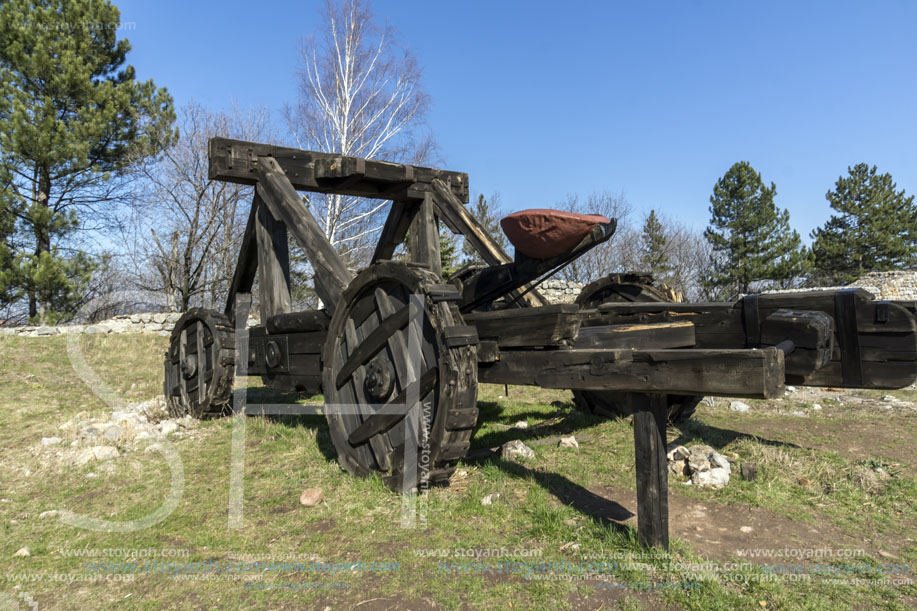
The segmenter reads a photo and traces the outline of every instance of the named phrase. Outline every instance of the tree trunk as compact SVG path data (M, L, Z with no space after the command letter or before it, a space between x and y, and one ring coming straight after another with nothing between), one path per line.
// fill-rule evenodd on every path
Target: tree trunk
M46 252L50 252L51 247L50 238L50 220L46 214L38 214L33 216L33 223L36 241L35 255L36 259L36 265L40 264L41 255ZM50 295L39 287L34 291L29 292L29 313L30 317L38 316L41 323L46 322ZM36 205L47 210L49 205L51 186L50 172L48 166L39 166L37 191L35 201Z

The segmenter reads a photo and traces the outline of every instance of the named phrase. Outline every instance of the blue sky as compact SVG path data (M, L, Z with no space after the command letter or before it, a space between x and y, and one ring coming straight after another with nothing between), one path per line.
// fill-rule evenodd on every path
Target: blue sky
M830 215L824 195L849 165L864 161L892 174L899 187L917 194L917 1L756 2L718 1L624 2L376 1L373 5L378 21L390 23L423 66L425 86L433 101L429 120L448 168L469 172L473 192L501 192L505 212L531 207L550 207L569 194L596 191L623 192L639 212L655 208L699 229L707 225L710 193L716 180L736 161L747 160L769 181L777 183L777 205L789 209L792 223L804 237ZM192 99L211 107L266 106L276 111L295 98L295 73L301 40L319 27L319 2L194 2L117 0L133 50L129 58L141 77L167 87L180 105Z

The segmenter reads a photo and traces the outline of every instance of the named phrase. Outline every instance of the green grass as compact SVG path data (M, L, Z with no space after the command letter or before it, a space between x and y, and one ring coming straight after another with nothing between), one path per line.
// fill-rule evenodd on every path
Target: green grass
M671 553L643 553L631 528L610 524L583 501L599 486L631 491L634 480L632 428L628 420L608 421L573 412L569 392L484 386L479 393L481 420L472 447L494 447L521 434L501 427L524 419L531 425L561 415L554 424L520 436L541 437L568 433L590 436L577 452L537 444L535 459L521 464L494 459L465 463L449 488L435 488L417 499L420 525L402 528L402 500L374 478L359 480L341 472L322 417L248 417L244 423L244 508L242 528L229 528L230 476L234 419L205 421L195 437L175 441L184 473L184 488L177 509L154 527L129 533L107 533L78 529L38 515L49 509L64 509L112 520L139 519L164 501L171 471L159 454L131 454L114 461L110 473L93 464L78 468L49 464L37 447L42 437L59 434L58 425L80 413L98 416L110 410L75 373L67 357L67 338L0 338L4 392L0 399L0 491L0 569L7 580L0 585L0 601L27 591L42 608L325 608L374 609L397 603L403 608L532 609L603 608L773 609L909 608L917 598L915 586L857 585L820 578L810 583L768 582L764 570L754 565L725 574L684 570L684 565L707 560L687 540L674 539ZM696 423L669 432L669 438L711 444L727 457L759 463L759 480L751 484L736 476L722 491L672 485L673 492L714 506L762 507L777 514L865 538L903 541L917 519L912 503L917 491L912 467L893 465L880 455L858 463L835 452L786 443L770 443L730 431L729 422L766 423L782 416L755 411L740 415L721 408L703 408ZM294 557L303 561L397 563L399 571L349 571L336 575L292 570L239 575L240 579L193 580L166 573L134 574L132 581L117 581L118 574L92 582L86 559L66 555L68 550L187 550L187 556L159 560L187 563ZM104 382L127 401L142 401L161 392L161 362L168 338L142 335L79 337L82 353ZM538 562L555 563L554 577L563 577L566 563L627 560L629 566L602 567L607 580L623 584L623 589L598 590L596 581L525 579ZM326 501L311 509L300 506L299 493L306 487L322 487ZM244 582L317 584L320 588L259 590ZM530 562L483 574L465 562L489 562L492 570L502 561ZM274 395L250 379L253 397L278 402L291 398ZM917 562L914 541L900 546L901 562ZM473 558L484 550L505 549L528 555ZM891 560L869 556L854 562L876 567ZM869 475L879 465L893 476L880 482ZM652 584L679 583L683 588L645 591ZM496 491L501 495L491 506L481 506L481 498ZM872 418L865 413L832 413L835 418ZM28 545L31 557L13 558L14 551ZM450 550L446 557L430 556L427 550ZM346 590L328 589L341 581L350 585Z

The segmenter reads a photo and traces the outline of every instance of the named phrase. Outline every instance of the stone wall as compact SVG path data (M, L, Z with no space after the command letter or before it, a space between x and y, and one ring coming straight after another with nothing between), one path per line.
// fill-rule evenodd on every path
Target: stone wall
M888 272L873 272L867 274L850 285L851 286L865 289L880 299L887 300L917 300L917 271L892 271Z
M111 319L97 323L86 325L36 326L8 327L0 327L0 335L37 336L48 336L62 334L71 334L148 333L153 333L168 337L174 325L181 318L181 313L143 313L139 314L117 316ZM249 327L257 325L260 321L251 317L248 322Z
M573 303L582 290L583 283L566 281L557 279L549 279L540 285L537 290L551 303Z

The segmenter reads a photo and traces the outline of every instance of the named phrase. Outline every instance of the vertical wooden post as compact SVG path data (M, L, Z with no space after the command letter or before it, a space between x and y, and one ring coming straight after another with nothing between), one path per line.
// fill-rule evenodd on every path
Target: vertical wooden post
M438 275L442 276L438 222L435 215L432 194L427 192L415 215L410 228L410 237L409 250L412 261L428 265L431 270Z
M255 204L258 208L257 215L256 231L258 247L258 272L260 276L260 302L261 320L265 325L269 317L283 313L289 313L292 309L290 287L290 270L288 236L285 224L274 217L258 195L255 196Z
M634 436L636 472L638 528L638 541L645 547L658 547L669 549L668 518L666 442L667 399L665 394L634 394L630 395L634 409Z

